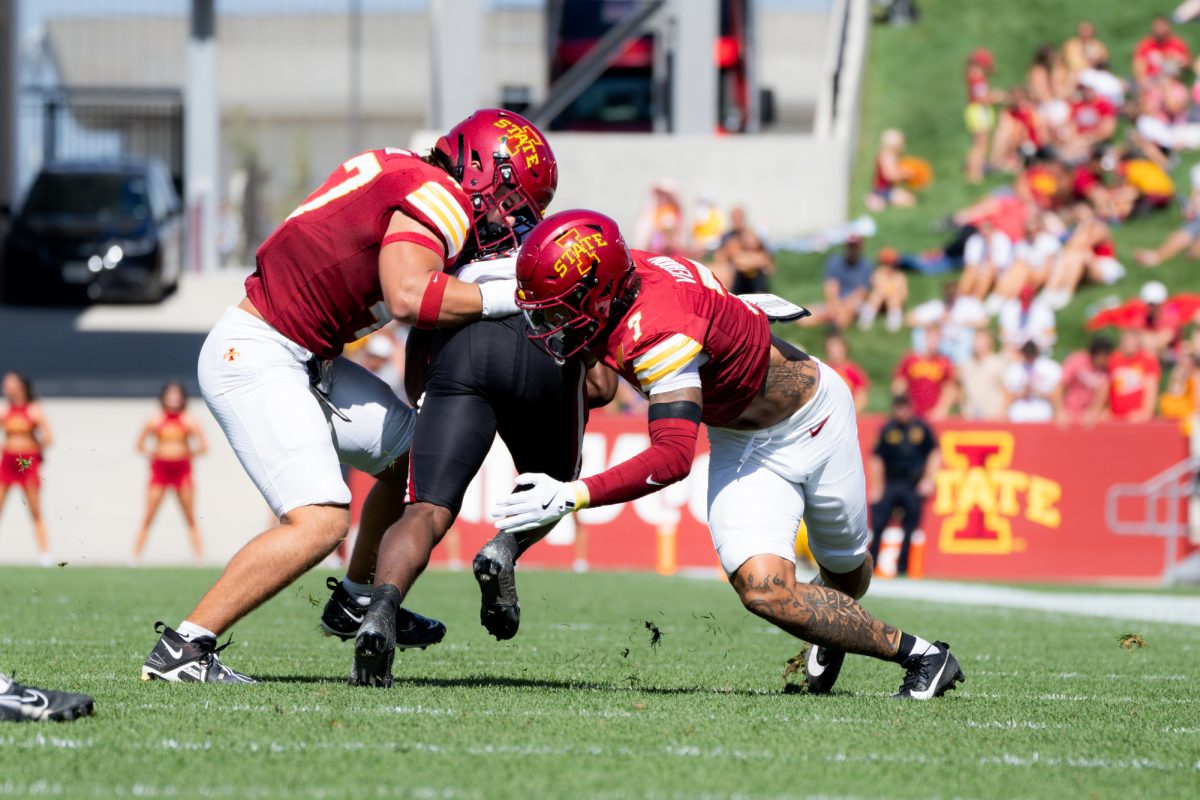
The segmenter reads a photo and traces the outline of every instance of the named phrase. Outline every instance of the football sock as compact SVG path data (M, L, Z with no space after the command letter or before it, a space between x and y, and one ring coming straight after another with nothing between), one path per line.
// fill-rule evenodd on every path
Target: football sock
M12 681L4 675L0 673L0 693L4 693L8 691L8 690L12 684Z
M372 611L385 613L393 618L403 603L403 594L396 585L384 584L373 588L371 599L375 607Z
M192 641L198 638L206 636L216 639L217 635L211 631L188 621L184 620L175 631L186 641Z
M347 577L342 578L342 585L359 606L365 607L369 605L373 586L371 583L360 583L352 581Z
M911 657L935 654L940 651L936 646L920 637L902 632L898 650L896 655L892 660L898 663L903 663Z

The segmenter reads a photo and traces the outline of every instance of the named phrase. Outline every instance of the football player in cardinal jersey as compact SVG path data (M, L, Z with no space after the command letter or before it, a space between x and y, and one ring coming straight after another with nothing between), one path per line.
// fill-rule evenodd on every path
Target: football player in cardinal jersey
M702 264L627 248L614 221L594 211L565 211L544 219L524 240L517 261L518 301L533 328L532 338L560 360L588 350L648 397L650 447L630 460L584 479L565 483L537 473L518 476L517 490L493 509L502 535L538 528L580 508L630 501L688 476L700 422L707 424L711 447L708 492L708 521L719 560L747 609L812 645L806 671L811 691L829 692L847 652L898 662L908 672L896 697L925 699L942 694L963 677L945 642L929 642L875 619L855 601L867 591L873 566L869 557L865 486L853 400L844 382L828 366L772 335L767 311L727 292ZM794 536L802 518L821 574L814 584L796 582Z
M217 323L201 350L198 367L202 395L242 464L281 523L244 546L178 629L166 629L143 666L142 677L173 681L252 682L220 662L217 636L328 555L348 533L350 492L342 478L339 461L379 478L364 506L359 537L337 605L344 616L366 608L377 543L402 510L409 449L417 416L379 378L339 355L344 347L394 318L424 330L516 314L513 280L474 285L449 276L448 268L479 253L515 247L518 228L540 220L545 185L554 186L554 163L539 163L536 155L506 141L529 123L506 110L479 111L453 129L425 156L393 148L366 151L346 161L284 221L257 251L257 270L246 280L246 297ZM441 623L398 610L405 647L438 642L445 631ZM327 633L341 632L322 618Z
M562 366L528 339L526 322L520 315L498 320L484 319L458 327L410 335L405 387L412 401L423 395L410 454L410 473L405 510L399 522L388 530L380 546L371 605L357 631L354 663L349 681L352 685L389 686L396 636L397 609L458 514L466 490L483 463L497 434L506 444L519 471L545 473L567 482L579 476L581 439L587 414L587 398L596 404L607 403L616 387L615 374L600 365L589 372L579 358ZM522 543L531 544L547 532L538 530L519 540L513 536L510 550L498 551L493 547L477 556L472 567L482 592L481 623L499 640L513 637L520 622L512 571ZM539 130L527 123L498 130L485 118L464 125L479 124L501 139L519 161L541 166L532 196L538 205L535 223L556 189L555 159ZM462 263L452 273L458 278L487 288L497 284L514 291L515 246L509 254ZM451 138L446 144L452 161L458 162L460 144ZM528 436L530 429L539 430L539 437Z

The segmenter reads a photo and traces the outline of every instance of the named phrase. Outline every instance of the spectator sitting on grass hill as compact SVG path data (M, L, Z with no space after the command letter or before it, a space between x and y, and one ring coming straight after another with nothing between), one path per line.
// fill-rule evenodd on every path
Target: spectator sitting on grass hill
M905 149L905 141L903 133L899 129L890 128L884 130L881 136L880 146L875 161L874 179L871 193L866 197L865 204L869 211L880 212L891 206L906 208L916 205L917 200L916 195L903 185L910 177L903 164Z
M1003 356L996 352L995 340L991 332L985 328L975 332L972 356L958 365L959 379L962 396L959 403L962 417L973 420L998 420L1003 418L1005 408L1003 379L1007 361Z
M823 288L824 306L815 310L813 316L804 321L810 324L826 323L838 330L844 330L857 318L871 288L872 266L862 252L863 237L853 234L847 240L842 252L832 253L825 262Z
M958 395L955 369L951 361L939 351L940 335L938 327L930 326L924 330L923 349L906 354L897 366L894 375L892 387L893 394L907 394L915 415L931 421L939 421L946 418Z
M1061 418L1064 422L1090 424L1105 417L1108 411L1107 405L1109 396L1109 363L1113 350L1112 341L1103 336L1094 336L1086 349L1074 352L1064 360L1062 380L1063 390Z
M907 276L899 269L900 255L894 248L886 247L879 250L877 266L871 277L871 290L861 309L859 317L859 328L870 329L877 315L882 311L886 314L885 328L889 332L899 331L903 324L904 309L908 296L908 285Z

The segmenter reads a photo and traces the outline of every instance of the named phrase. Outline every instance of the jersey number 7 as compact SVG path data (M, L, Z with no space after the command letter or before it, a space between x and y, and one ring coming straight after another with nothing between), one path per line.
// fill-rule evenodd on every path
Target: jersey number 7
M329 203L369 184L382 173L382 167L375 152L369 151L348 159L342 164L342 168L347 174L339 180L335 180L337 175L332 176L311 196L286 218L290 220L307 212L323 207Z

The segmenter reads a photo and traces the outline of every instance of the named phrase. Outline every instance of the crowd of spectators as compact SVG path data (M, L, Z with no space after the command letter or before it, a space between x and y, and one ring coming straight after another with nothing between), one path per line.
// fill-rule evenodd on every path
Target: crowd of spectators
M911 347L892 371L890 389L907 397L915 417L936 420L957 414L970 419L1074 423L1190 417L1200 406L1200 337L1185 333L1200 317L1200 295L1170 294L1161 281L1147 281L1136 298L1109 298L1088 323L1094 338L1083 351L1060 353L1058 318L1084 284L1113 285L1129 274L1114 243L1112 229L1174 206L1177 190L1170 173L1200 145L1200 63L1166 17L1155 17L1127 68L1113 67L1109 48L1093 23L1083 19L1066 41L1034 46L1020 86L996 87L996 58L984 47L971 51L963 68L968 100L962 113L970 139L964 161L965 181L977 184L992 176L982 196L936 223L947 239L937 250L911 254L890 246L870 247L862 234L852 232L825 258L819 299L801 325L826 329L822 355L847 382L861 411L868 405L869 376L851 357L845 331L855 328L911 336ZM670 180L656 180L630 242L637 247L701 261L735 294L770 292L777 261L763 229L740 208L723 209L711 196L702 196L686 211L680 188ZM865 206L874 214L906 214L933 180L929 163L908 153L904 132L892 127L881 132ZM1133 250L1131 261L1149 269L1176 257L1200 258L1200 162L1192 168L1183 224L1155 246ZM945 276L941 297L912 305L908 272ZM615 405L619 411L639 410L642 400L625 390ZM997 187L997 175L1012 176Z
M1019 422L1093 423L1104 420L1139 422L1159 416L1184 419L1196 413L1200 381L1200 332L1184 339L1182 332L1187 317L1173 312L1178 305L1194 314L1200 307L1200 297L1168 298L1164 285L1152 280L1143 286L1139 298L1097 315L1121 319L1116 343L1108 333L1095 333L1087 348L1068 354L1060 363L1054 356L1056 332L1054 310L1040 304L1028 289L1001 309L997 336L979 302L962 302L955 282L945 283L944 298L919 305L907 317L912 326L912 348L895 367L892 391L906 394L916 415L936 422L956 413L966 419ZM1166 391L1160 399L1159 387L1164 368L1170 370Z
M868 329L882 316L889 332L911 328L911 349L894 368L891 390L907 395L914 415L935 421L956 413L970 419L1088 423L1106 419L1136 422L1159 416L1184 419L1200 408L1200 335L1186 336L1187 327L1200 321L1200 295L1170 294L1161 281L1147 281L1135 299L1110 298L1088 321L1094 337L1086 349L1057 358L1057 313L1071 305L1081 284L1113 285L1129 273L1116 252L1112 229L1169 208L1177 201L1170 172L1200 146L1200 63L1166 17L1156 17L1137 45L1128 72L1113 67L1108 48L1090 21L1082 21L1067 41L1035 47L1020 86L995 87L996 58L984 48L973 50L963 66L967 94L963 117L970 138L963 166L967 183L980 183L988 176L1010 174L1012 179L937 223L948 239L937 251L901 255L888 246L879 250L874 267L857 239L828 257L824 274L824 301L812 322L843 330L855 323ZM1192 167L1184 224L1156 246L1133 251L1133 261L1149 269L1180 255L1200 259L1200 166ZM888 129L882 137L874 167L872 211L913 204L911 196L892 201L905 142L902 132ZM931 275L961 269L956 279L945 281L941 298L907 308L908 287L901 268ZM849 361L839 343L839 359Z

